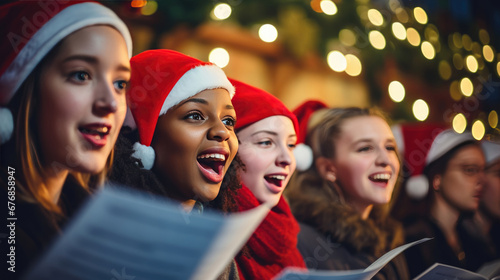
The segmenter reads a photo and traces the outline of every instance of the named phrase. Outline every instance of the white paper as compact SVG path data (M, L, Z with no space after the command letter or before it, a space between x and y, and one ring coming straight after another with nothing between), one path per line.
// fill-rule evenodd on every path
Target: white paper
M25 279L30 280L49 279L116 280L212 279L218 276L231 261L254 230L267 215L269 208L263 205L245 212L232 214L227 216L217 213L206 211L202 214L186 213L179 204L159 198L155 200L139 192L112 187L105 188L90 201L68 227L59 239ZM227 240L226 246L218 245L220 237Z
M390 251L382 256L365 269L351 270L342 271L336 270L309 270L307 271L295 268L287 268L274 279L282 280L296 280L300 279L315 280L331 279L340 280L361 280L370 279L384 267L390 261L399 254L408 248L431 239L432 238L424 238L417 241L400 246Z
M415 278L413 280L440 280L444 279L471 280L487 280L487 278L481 275L467 270L452 266L439 263L436 263L430 267Z

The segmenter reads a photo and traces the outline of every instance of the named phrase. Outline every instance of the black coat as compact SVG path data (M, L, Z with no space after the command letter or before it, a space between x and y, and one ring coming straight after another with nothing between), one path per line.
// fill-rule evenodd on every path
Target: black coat
M351 251L344 245L333 241L327 236L317 231L309 225L300 223L300 232L298 236L298 242L297 246L304 258L306 264L309 269L324 270L345 270L364 269L373 263L376 259L375 257L362 252L356 253ZM408 272L405 259L403 255L399 255L381 269L372 279L408 279Z
M422 238L429 237L433 239L408 249L405 252L411 277L415 277L431 266L436 262L462 268L472 271L476 271L483 264L493 259L489 249L485 242L472 236L464 229L460 220L457 224L457 228L458 236L462 245L463 253L459 257L449 245L443 233L435 221L429 218L417 220L414 224L407 227L406 232L406 242L411 242Z
M15 244L9 244L2 238L0 244L2 265L0 273L1 279L17 279L23 275L43 254L63 231L66 224L74 215L84 202L89 196L89 192L84 189L69 176L63 187L60 199L60 205L65 216L57 219L52 219L41 206L37 204L24 202L18 199L15 202L15 233ZM7 256L5 252L10 252L10 246L15 246L15 273L7 271L8 265L4 260ZM2 186L1 195L2 204L7 208L7 199L6 186ZM2 220L6 222L8 211L1 211L5 216ZM6 234L10 235L10 231Z

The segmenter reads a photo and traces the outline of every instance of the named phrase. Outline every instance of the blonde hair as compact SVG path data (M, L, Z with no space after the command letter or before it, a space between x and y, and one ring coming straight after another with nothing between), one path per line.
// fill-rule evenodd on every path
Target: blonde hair
M14 142L16 153L20 157L16 157L16 166L20 167L19 173L20 177L16 178L17 183L16 185L19 192L19 198L27 202L38 204L49 213L59 217L63 215L61 208L50 198L47 186L43 183L46 178L46 167L43 166L40 156L40 147L37 136L36 113L35 105L39 103L36 101L40 98L38 88L39 79L42 65L50 60L51 55L49 53L44 60L40 63L24 82L16 94L10 105L15 117L15 137ZM72 176L79 185L87 191L104 183L107 174L111 167L114 153L113 149L108 157L104 170L99 173L94 175L78 172L71 171L68 176ZM59 48L55 47L51 52L52 53Z

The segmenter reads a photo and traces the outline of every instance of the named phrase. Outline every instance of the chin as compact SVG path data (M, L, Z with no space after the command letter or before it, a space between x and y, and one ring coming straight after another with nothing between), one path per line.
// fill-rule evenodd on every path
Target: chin
M218 195L220 192L220 185L215 186L211 185L205 187L210 191L203 193L195 195L200 198L199 199L205 202L213 201ZM212 191L209 189L214 188L218 189L216 191Z

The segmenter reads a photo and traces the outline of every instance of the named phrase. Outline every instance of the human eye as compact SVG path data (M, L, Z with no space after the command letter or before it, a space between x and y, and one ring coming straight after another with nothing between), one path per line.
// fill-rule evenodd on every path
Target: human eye
M263 146L265 147L270 146L272 145L272 141L270 140L269 140L265 139L267 140L262 140L257 142L257 143L259 146Z
M117 91L122 92L126 89L128 85L128 81L123 80L119 80L114 82L114 86Z
M228 127L232 127L233 129L236 124L236 119L232 117L228 117L226 118L225 118L221 121Z
M74 82L80 83L84 83L86 81L90 79L90 74L85 71L73 71L75 72L71 72L68 76L68 79Z
M288 147L292 150L296 148L296 143L292 143L294 144L288 144Z
M198 121L204 120L204 119L203 115L199 112L195 111L196 112L190 112L183 118L187 120Z
M394 145L387 145L386 148L388 151L396 151L396 146Z
M357 149L359 150L356 151L361 152L367 152L373 149L371 146L363 146Z
M464 174L465 174L469 176L473 176L478 174L482 171L481 170L479 167L475 166L464 166L463 169Z

